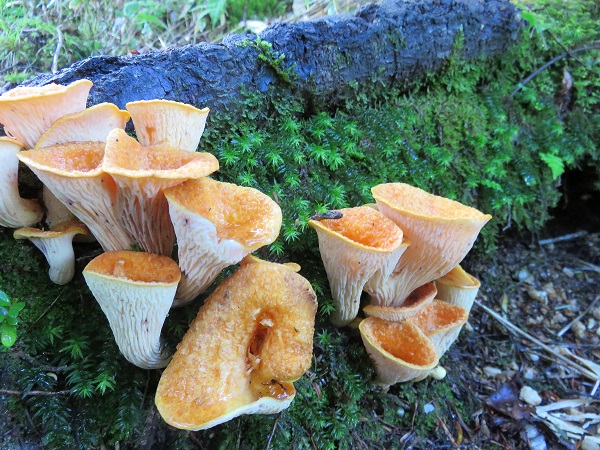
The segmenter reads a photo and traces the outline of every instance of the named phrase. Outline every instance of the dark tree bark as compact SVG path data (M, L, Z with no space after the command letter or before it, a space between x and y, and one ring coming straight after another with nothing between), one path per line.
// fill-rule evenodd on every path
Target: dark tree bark
M284 54L283 68L293 76L290 83L259 56L258 45L246 45L257 38L253 35L230 35L217 45L204 43L137 55L117 57L107 56L91 57L55 74L36 77L26 84L37 85L51 83L66 84L85 77L94 82L88 105L111 101L123 109L127 102L144 99L164 98L188 103L200 107L208 106L213 111L235 111L244 93L267 92L270 87L301 99L309 111L313 106L333 108L346 98L353 96L362 85L375 81L386 87L399 86L440 69L450 55L458 35L462 32L464 44L461 50L465 58L494 55L502 52L518 38L521 22L514 7L508 0L393 0L364 6L351 15L334 16L314 21L293 24L281 23L271 26L260 34L260 39L271 43L274 54Z

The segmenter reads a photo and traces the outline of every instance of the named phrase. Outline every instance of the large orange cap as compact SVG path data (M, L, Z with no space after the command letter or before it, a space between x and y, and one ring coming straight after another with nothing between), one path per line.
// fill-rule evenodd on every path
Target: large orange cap
M380 212L368 206L362 206L338 210L340 217L335 219L310 220L308 224L315 229L318 235L320 252L328 278L333 299L337 306L331 317L332 322L337 325L346 325L355 318L359 310L361 293L366 283L373 277L389 275L404 251L402 230Z
M127 103L126 108L131 115L138 140L144 147L160 144L167 144L180 150L195 152L204 130L209 108L199 109L187 104L174 101L158 100L145 100Z
M160 338L162 326L171 306L180 277L180 270L174 260L164 256L134 251L117 251L104 253L93 259L84 269L83 274L87 284L106 316L120 351L128 361L141 368L152 369L167 366L171 354L164 348Z
M278 236L282 220L281 209L270 197L255 189L217 181L205 177L188 181L164 191L169 205L169 214L173 223L178 243L179 263L183 273L174 305L179 306L194 299L209 286L224 268L238 262L247 255L261 247L272 243Z
M379 210L397 224L412 243L400 260L389 281L393 287L384 294L376 292L372 294L378 304L385 305L399 306L409 294L415 288L443 276L458 264L472 247L482 227L491 219L490 215L482 213L475 209L445 198L430 194L420 189L401 183L390 183L372 187L372 193L377 202ZM392 298L388 298L389 292L393 293Z
M14 139L6 137L0 137L0 226L12 228L27 227L39 222L43 216L43 212L41 206L34 200L20 198L18 183L19 160L18 155L24 145Z
M416 326L412 322L406 321L397 322L389 321L375 317L369 317L360 322L359 329L363 342L368 353L374 362L377 372L376 382L386 387L401 382L409 381L427 372L437 364L438 356L435 347L429 338Z
M207 176L218 169L219 165L217 159L212 154L181 151L164 144L145 148L121 129L114 129L109 133L105 150L105 155L102 165L103 169L113 177L118 187L118 204L123 225L134 238L138 245L147 252L171 255L175 237L173 227L168 212L168 205L164 195L164 189L175 186L188 180Z
M122 225L116 206L117 195L115 181L101 169L105 145L101 142L75 142L20 152L17 157L30 168L54 195L61 202L88 227L105 251L129 249L135 241Z
M65 115L85 109L88 95L93 83L88 80L78 80L67 86L52 84L39 87L18 87L0 96L0 121L4 126L5 130L20 141L28 148L33 148L38 140L51 126L56 120Z
M250 259L218 287L201 308L161 378L156 393L155 402L159 412L167 423L178 428L190 430L206 429L243 414L274 413L288 407L296 394L293 384L310 366L312 357L314 322L317 307L316 298L309 282L297 273L289 266Z

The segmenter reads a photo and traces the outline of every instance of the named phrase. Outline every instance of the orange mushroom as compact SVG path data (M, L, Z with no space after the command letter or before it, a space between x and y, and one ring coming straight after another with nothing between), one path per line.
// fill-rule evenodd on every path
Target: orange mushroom
M376 317L391 321L401 321L409 317L417 315L424 307L432 302L436 296L438 292L434 283L428 283L416 289L410 294L402 305L397 307L390 306L368 305L363 308L364 313L369 317Z
M342 217L335 219L310 220L308 224L315 229L318 235L320 252L329 282L332 296L336 304L336 308L331 317L333 323L340 326L349 324L358 315L361 293L366 283L372 278L382 277L386 278L396 265L406 247L403 243L402 230L378 211L370 207L363 206L338 210Z
M378 209L400 227L408 238L411 244L401 258L397 266L387 281L385 288L371 293L374 303L385 306L400 306L415 288L445 275L461 261L472 247L482 227L490 220L491 216L452 200L430 194L420 189L401 183L389 183L372 187L372 193L377 202Z
M209 108L199 109L187 104L166 100L144 100L127 103L126 108L131 115L138 140L145 147L160 144L167 144L176 149L193 152L196 150L204 130Z
M218 169L219 165L217 159L209 153L194 153L175 149L166 144L144 147L120 129L114 129L109 133L102 165L103 170L114 178L117 185L118 205L121 222L142 249L148 252L166 255L171 255L175 237L173 227L168 212L168 206L163 190L188 180L207 176Z
M169 205L169 214L174 226L178 244L179 264L182 270L182 279L178 289L174 306L179 306L187 303L194 299L208 287L225 267L237 263L247 255L261 247L272 243L278 236L282 220L281 209L270 197L255 189L217 181L205 177L198 179L190 180L164 191Z
M468 273L459 265L448 273L435 281L436 286L438 290L438 298L449 303L462 307L469 313L478 293L481 284L479 280L472 275Z
M67 86L52 84L39 87L18 87L5 93L0 96L0 121L4 126L5 131L16 138L28 148L33 148L38 140L51 126L56 120L65 115L85 109L88 95L93 83L88 80L78 80Z
M6 137L0 137L0 226L12 228L27 227L39 222L43 216L43 210L37 201L28 199L24 199L20 197L18 185L18 177L19 163L18 154L22 149L24 145L13 139Z
M105 251L130 249L135 240L124 228L116 208L116 186L111 176L105 173L101 166L104 155L104 142L76 142L20 152L17 157L28 166L63 204L80 220L88 227Z
M196 430L209 428L243 414L265 414L278 412L288 407L295 396L294 381L301 377L311 364L315 313L317 308L316 297L309 282L295 272L293 266L265 262L249 257L234 274L223 282L207 299L184 337L170 363L163 373L156 392L155 402L160 414L168 424L181 429Z

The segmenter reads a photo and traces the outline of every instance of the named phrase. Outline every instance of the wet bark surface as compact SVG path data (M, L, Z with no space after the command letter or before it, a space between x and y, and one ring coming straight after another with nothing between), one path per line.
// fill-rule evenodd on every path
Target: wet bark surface
M265 55L253 34L227 36L221 44L204 43L148 53L125 56L96 56L79 62L53 75L41 75L24 84L37 85L52 83L67 84L86 77L94 82L88 106L104 102L116 103L121 109L130 101L161 98L184 102L200 107L208 106L213 111L229 111L234 114L245 94L260 93L290 94L302 100L307 114L314 107L333 109L346 99L357 96L362 86L374 82L384 88L405 85L441 68L451 54L459 36L464 41L459 51L467 58L492 55L502 52L518 38L521 22L514 7L506 0L425 0L407 1L395 0L364 6L352 14L299 23L276 23L262 32L258 38L272 44L271 52ZM286 55L275 71L269 60L279 55Z

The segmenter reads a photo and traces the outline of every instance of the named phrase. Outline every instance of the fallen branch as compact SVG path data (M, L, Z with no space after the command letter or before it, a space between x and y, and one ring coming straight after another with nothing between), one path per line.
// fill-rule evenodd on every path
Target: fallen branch
M552 238L544 239L539 241L539 245L548 245L560 242L568 241L578 239L587 236L588 232L584 230Z
M73 393L71 390L55 391L16 391L12 390L0 389L0 395L8 395L24 397L27 396L51 396L70 395Z
M567 358L539 340L521 329L491 309L476 300L474 305L476 305L498 321L510 331L527 339L534 343L541 348L551 354L564 365L578 372L583 376L596 383L600 382L600 374L597 373Z

